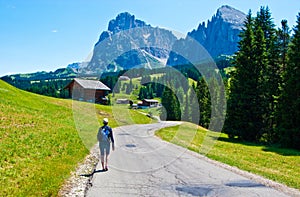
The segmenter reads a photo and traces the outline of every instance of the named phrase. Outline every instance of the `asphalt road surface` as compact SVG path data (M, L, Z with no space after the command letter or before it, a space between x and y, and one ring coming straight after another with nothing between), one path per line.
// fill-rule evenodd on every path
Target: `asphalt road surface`
M191 196L231 196L243 196L282 197L288 195L259 183L209 162L196 154L181 147L165 142L154 136L154 131L160 128L176 124L171 122L163 122L147 125L133 125L118 128L114 130L114 134L116 146L116 150L111 152L109 159L109 169L105 172L101 171L102 167L100 161L92 178L92 186L87 192L87 196L91 197L94 196L100 197L105 196Z

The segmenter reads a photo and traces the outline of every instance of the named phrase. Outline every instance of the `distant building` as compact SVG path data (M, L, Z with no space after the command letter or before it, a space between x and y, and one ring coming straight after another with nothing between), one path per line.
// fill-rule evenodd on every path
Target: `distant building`
M101 82L96 80L88 80L75 78L64 88L69 90L69 95L72 99L77 100L91 102L99 103L103 104L107 104L108 100L106 97L111 89Z
M121 81L127 81L131 79L127 76L120 76L119 79Z
M138 104L132 104L131 107L133 109L138 109Z
M117 99L116 102L116 104L129 104L129 100L127 99Z
M142 106L153 107L158 107L159 102L157 100L151 99L143 99L142 102Z

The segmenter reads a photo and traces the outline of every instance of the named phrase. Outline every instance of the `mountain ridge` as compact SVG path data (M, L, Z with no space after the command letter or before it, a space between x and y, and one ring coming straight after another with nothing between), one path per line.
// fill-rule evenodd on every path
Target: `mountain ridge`
M145 22L135 18L135 16L128 13L128 12L117 14L116 18L109 21L108 29L102 32L97 43L95 44L92 57L90 63L79 71L79 74L87 74L85 73L99 75L103 72L118 71L135 67L139 67L152 68L166 66L164 65L159 65L158 62L165 62L159 59L167 59L173 44L177 39L172 33L171 31L157 27L153 27ZM152 61L154 56L157 61Z
M221 55L233 55L238 49L239 35L242 29L243 25L246 15L242 12L238 10L227 5L224 5L217 10L216 14L212 16L211 20L207 20L207 24L204 22L200 23L197 29L194 29L190 32L188 32L186 38L178 40L173 47L180 48L187 48L190 42L190 39L194 39L205 48L211 57L215 58ZM171 66L184 64L188 64L189 62L181 57L174 53L171 53L169 58L167 64Z
M177 38L171 31L158 27L153 27L145 22L137 18L128 12L124 12L119 14L113 19L109 21L107 30L103 31L100 35L98 40L95 44L92 59L88 62L71 63L67 68L71 68L79 76L87 76L91 75L99 77L104 72L118 71L135 67L143 67L151 69L159 67L187 64L188 62L172 52L172 48L177 47L183 48L188 46L187 37L194 39L204 47L213 58L223 55L233 55L238 49L237 44L239 40L239 35L243 26L243 21L246 15L242 12L228 5L224 5L217 9L216 14L213 15L211 19L206 22L200 22L197 28L187 33L186 38ZM160 48L155 48L155 46L164 46ZM140 48L135 46L142 46Z

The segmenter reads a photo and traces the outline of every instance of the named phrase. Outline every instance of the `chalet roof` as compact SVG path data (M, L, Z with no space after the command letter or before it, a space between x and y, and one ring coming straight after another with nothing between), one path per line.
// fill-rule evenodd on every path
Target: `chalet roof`
M111 90L111 89L101 82L96 80L88 80L76 78L70 83L76 82L85 89L103 90ZM68 87L70 84L67 86Z
M131 79L127 76L121 76L120 75L119 80L129 80Z
M150 99L142 99L146 102L153 103L158 103L159 101L158 100Z

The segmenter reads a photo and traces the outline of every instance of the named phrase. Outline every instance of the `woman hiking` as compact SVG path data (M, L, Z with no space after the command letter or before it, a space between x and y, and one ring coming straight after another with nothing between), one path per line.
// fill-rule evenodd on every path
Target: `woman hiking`
M110 151L110 143L112 143L112 148L113 152L115 148L114 145L114 140L112 128L108 126L108 120L109 119L105 118L103 120L103 126L100 127L98 131L97 138L99 142L100 154L101 158L101 162L103 170L103 171L107 171L108 169L108 158Z

